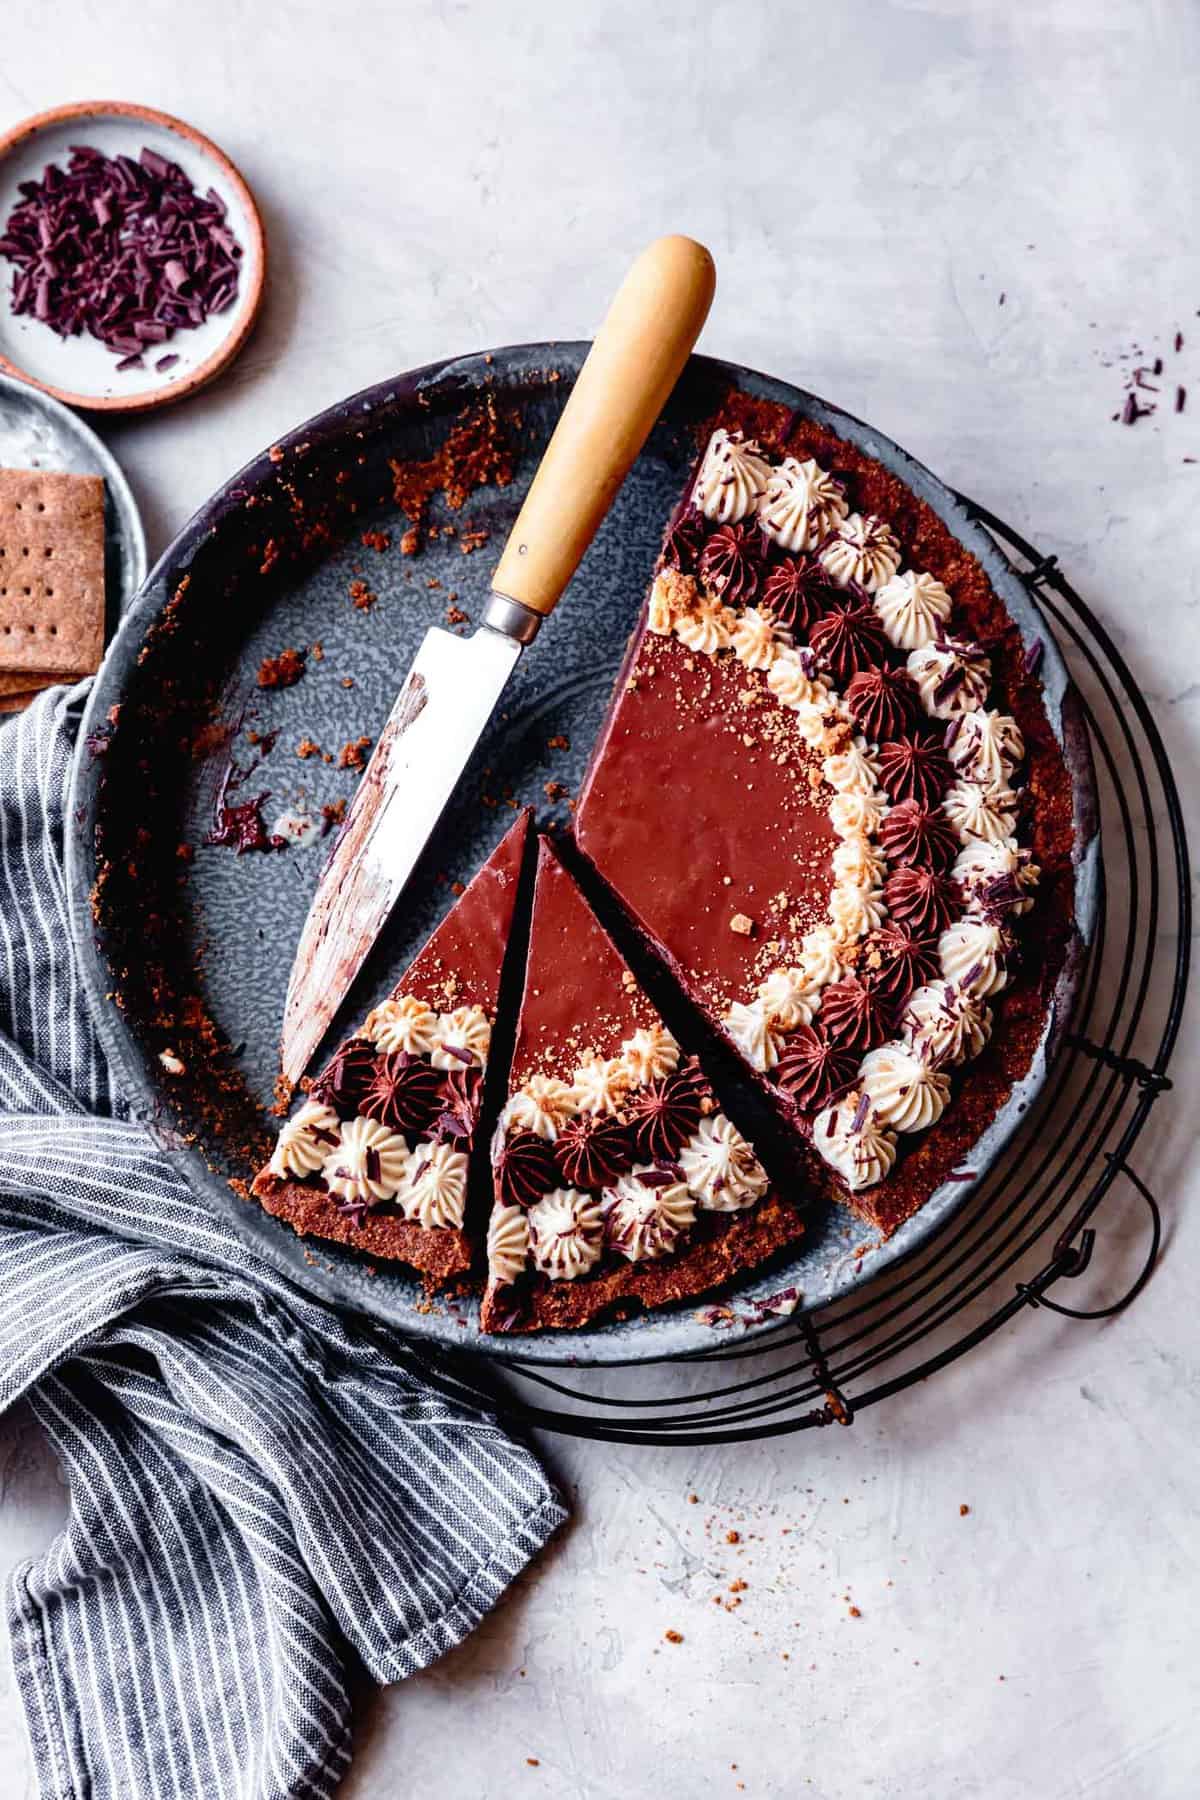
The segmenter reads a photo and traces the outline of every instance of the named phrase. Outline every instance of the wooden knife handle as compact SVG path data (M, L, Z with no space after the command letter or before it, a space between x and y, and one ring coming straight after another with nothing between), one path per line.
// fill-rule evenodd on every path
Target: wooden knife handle
M536 473L495 572L492 590L544 617L550 614L569 582L681 372L708 313L716 284L712 255L696 241L678 235L657 239L635 262L618 291L599 330Z

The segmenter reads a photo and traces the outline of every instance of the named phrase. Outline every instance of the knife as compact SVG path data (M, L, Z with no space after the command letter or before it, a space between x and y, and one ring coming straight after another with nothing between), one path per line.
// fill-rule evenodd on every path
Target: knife
M558 602L687 361L711 305L716 276L709 252L691 239L669 235L653 243L633 265L611 304L540 463L495 571L482 625L466 640L436 626L428 631L385 725L318 883L290 975L281 1038L281 1072L291 1086L298 1082L407 882L486 726L517 661Z

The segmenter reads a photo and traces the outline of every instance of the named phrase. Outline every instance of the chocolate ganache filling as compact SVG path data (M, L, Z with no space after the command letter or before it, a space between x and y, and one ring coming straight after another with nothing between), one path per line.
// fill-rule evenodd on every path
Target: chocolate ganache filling
M439 1105L441 1093L441 1077L428 1061L412 1053L400 1051L378 1057L369 1083L358 1107L364 1116L380 1121L391 1129L411 1135L420 1135L427 1130Z
M870 742L877 744L900 735L908 727L918 722L921 716L921 701L915 685L907 673L886 667L873 666L856 672L847 686L844 699L857 725Z
M703 516L690 504L679 516L671 527L664 548L664 560L687 575L695 572L698 556L706 540L706 528Z
M868 1050L886 1038L893 1011L883 995L854 976L849 976L826 987L823 992L820 1015L823 1031L831 1043L841 1049Z
M697 1129L701 1116L701 1101L694 1072L683 1070L651 1084L634 1095L629 1106L630 1129L638 1156L649 1161L663 1161L672 1159Z
M908 735L898 737L880 746L877 758L880 784L894 802L914 801L928 810L939 804L951 783L953 775L949 759L942 745L927 737Z
M892 1005L898 1007L917 986L936 980L941 973L936 936L918 936L908 924L896 921L886 926L866 940L864 955L860 961L862 979Z
M841 592L831 585L827 573L815 557L804 555L797 557L783 557L771 565L762 584L761 604L781 627L798 635L805 633L828 606L841 602Z

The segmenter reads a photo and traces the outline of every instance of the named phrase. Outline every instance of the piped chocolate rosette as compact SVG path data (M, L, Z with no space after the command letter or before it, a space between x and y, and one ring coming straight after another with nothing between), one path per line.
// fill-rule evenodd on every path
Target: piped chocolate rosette
M935 1126L951 1094L951 1072L981 1051L992 1031L990 1000L1006 986L1016 920L1030 910L1039 872L1021 838L1017 782L1025 748L1015 719L991 703L992 665L985 647L955 630L951 592L934 574L904 566L901 544L886 519L851 510L844 483L812 458L775 455L751 438L721 428L712 435L683 510L670 530L647 605L645 628L583 795L579 840L677 973L714 1015L750 1067L771 1086L851 1193L883 1181L896 1163L900 1137ZM793 879L759 903L759 919L735 913L727 929L756 933L754 964L735 971L714 930L683 924L642 867L632 902L613 782L636 714L653 680L671 682L704 727L703 711L744 709L748 753L742 787L748 812L768 791L784 819L805 780L809 811L823 811L833 838L824 893L815 889L812 822ZM722 833L744 850L750 829L733 822ZM704 663L713 667L707 691L692 671Z

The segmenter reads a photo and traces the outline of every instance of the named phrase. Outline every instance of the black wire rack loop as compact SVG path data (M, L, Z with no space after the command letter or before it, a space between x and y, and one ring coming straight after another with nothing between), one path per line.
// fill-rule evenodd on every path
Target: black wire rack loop
M1161 1247L1162 1219L1160 1205L1140 1177L1111 1153L1107 1153L1106 1159L1115 1171L1124 1174L1146 1205L1150 1218L1150 1240L1140 1272L1119 1298L1105 1306L1091 1309L1075 1308L1048 1298L1043 1290L1038 1292L1036 1282L1018 1285L1018 1291L1024 1291L1029 1305L1044 1307L1064 1317L1086 1321L1098 1321L1114 1317L1122 1312L1140 1295L1154 1271ZM1094 1227L1084 1226L1075 1245L1066 1241L1072 1231L1070 1226L1060 1239L1056 1259L1062 1265L1053 1279L1063 1277L1075 1279L1082 1275L1091 1263L1097 1236Z
M815 1425L838 1424L846 1428L853 1424L855 1415L852 1403L840 1390L827 1362L818 1334L807 1315L802 1315L796 1324L809 1353L812 1373L821 1386L824 1396L823 1404L816 1409L811 1421Z
M1054 553L1039 557L1029 569L1024 572L1024 581L1031 590L1035 590L1054 578L1058 570L1058 557ZM981 510L972 503L968 503L977 516L981 516Z
M1191 920L1188 852L1180 802L1166 751L1138 684L1104 627L1070 586L1058 565L986 509L959 497L1011 557L1073 674L1097 772L1106 883L1072 1030L1065 1036L1027 1126L938 1235L856 1291L748 1341L731 1340L699 1353L622 1370L555 1370L429 1350L419 1352L428 1379L455 1397L496 1406L514 1423L606 1441L653 1445L740 1442L855 1421L866 1409L939 1372L1021 1313L1041 1308L1078 1322L1112 1319L1141 1295L1158 1260L1163 1232L1160 1205L1129 1160L1147 1119L1172 1084L1167 1073L1187 993ZM1149 1212L1150 1239L1138 1274L1118 1298L1101 1306L1070 1305L1051 1291L1095 1276L1103 1219L1097 1212L1119 1178L1129 1183Z
M1146 1092L1156 1095L1171 1088L1174 1084L1165 1074L1150 1068L1133 1057L1119 1055L1109 1046L1096 1044L1076 1034L1069 1034L1067 1042L1082 1054L1120 1073L1126 1073Z

